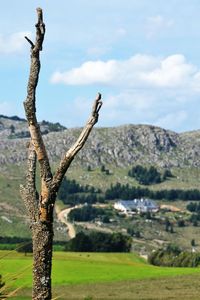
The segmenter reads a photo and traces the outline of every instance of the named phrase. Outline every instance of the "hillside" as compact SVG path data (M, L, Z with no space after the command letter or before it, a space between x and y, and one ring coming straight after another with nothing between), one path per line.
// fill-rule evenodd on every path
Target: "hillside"
M85 166L89 165L95 167L108 164L117 167L126 167L136 163L151 164L163 167L195 167L200 166L200 131L187 132L179 134L174 132L150 125L126 125L112 128L95 128L90 136L86 145L80 153L74 163L79 166ZM9 118L4 116L0 116L0 164L1 168L9 164L22 164L26 159L26 143L29 137L27 127L27 123L22 119L15 117ZM51 160L56 161L75 140L82 128L66 129L58 123L54 124L43 121L41 124L41 128L47 148Z
M159 184L152 185L148 188L156 190L177 188L182 189L186 189L199 188L199 184L200 172L198 167L200 166L200 131L189 132L180 134L157 127L148 125L127 125L111 128L95 128L85 146L73 162L68 172L68 178L74 179L82 185L87 185L99 188L104 192L112 184L120 183L135 186L139 185L135 179L128 176L128 171L134 164L149 165L154 165L163 173L164 168L171 169L174 176ZM11 236L15 235L26 237L30 235L28 227L28 220L25 213L24 206L19 194L19 186L24 180L27 156L26 144L29 140L29 135L26 121L17 117L12 117L0 116L0 229L1 227L0 236L5 235ZM58 163L60 158L76 139L82 128L67 129L58 123L54 124L43 120L40 125L50 158L54 169ZM184 233L178 229L174 235L163 233L164 239L169 240L175 238L181 235L181 244L188 246L190 238L197 239L197 234L195 228L187 227L188 230L184 229ZM151 233L147 222L143 227L142 223L137 226L144 229L142 234L147 241L149 238L156 239L156 224L152 227ZM66 228L56 220L55 225L55 239L66 239ZM103 165L109 170L109 175L100 170ZM121 229L127 227L126 221L121 220ZM164 225L160 225L159 230L164 231Z

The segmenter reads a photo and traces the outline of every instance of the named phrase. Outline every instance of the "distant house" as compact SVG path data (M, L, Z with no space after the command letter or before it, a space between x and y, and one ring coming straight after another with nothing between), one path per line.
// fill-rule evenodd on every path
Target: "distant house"
M159 206L152 200L148 199L135 199L133 200L120 200L116 202L115 201L114 207L115 209L125 213L126 214L132 214L141 212L145 213L146 212L156 212L159 210Z

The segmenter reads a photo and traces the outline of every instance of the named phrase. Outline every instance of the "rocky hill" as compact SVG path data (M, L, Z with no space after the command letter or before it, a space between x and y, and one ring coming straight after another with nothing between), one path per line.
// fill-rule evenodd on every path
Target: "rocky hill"
M178 134L174 132L150 125L127 125L111 128L95 128L88 140L85 147L79 154L74 163L80 166L85 166L89 165L93 167L99 166L103 164L119 167L124 167L139 163L156 165L162 167L185 167L189 166L194 167L200 166L200 131L195 131ZM29 134L26 121L17 117L10 117L0 116L0 166L1 168L9 164L20 164L24 162L27 156L26 151L26 144L29 139ZM55 161L59 159L76 139L81 132L81 128L77 128L67 129L58 123L54 124L43 120L40 124L44 137L45 143L51 160Z
M110 128L94 128L85 146L73 162L73 164L68 173L70 178L75 180L84 186L89 185L99 188L104 192L112 184L119 182L123 184L138 185L135 179L128 176L128 169L135 164L145 164L157 166L161 169L165 167L170 168L174 176L165 182L152 186L153 189L170 189L174 188L185 189L199 188L200 169L195 168L200 166L200 131L189 132L180 134L157 127L148 125L127 125ZM19 193L19 185L24 182L25 170L25 163L27 159L27 154L26 145L30 138L26 121L17 117L8 117L0 115L0 236L15 236L26 237L30 236L29 225L24 206ZM40 125L49 156L51 161L57 163L65 152L75 141L81 131L81 128L68 129L62 126L58 123L54 124L43 120ZM55 228L55 235L56 239L66 239L66 231L56 219ZM100 170L103 165L110 171L109 176ZM88 166L92 168L92 172L88 172Z

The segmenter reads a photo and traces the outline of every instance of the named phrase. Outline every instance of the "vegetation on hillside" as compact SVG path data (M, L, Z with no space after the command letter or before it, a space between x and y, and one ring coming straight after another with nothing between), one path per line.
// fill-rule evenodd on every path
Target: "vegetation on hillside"
M69 178L64 177L64 178L58 193L58 199L62 200L64 202L63 203L72 205L88 203L90 204L98 202L104 202L104 198L101 195L101 190L88 185L83 186L78 183L76 182L78 181L67 179Z
M189 210L191 212L200 213L200 202L197 203L191 202L186 206L187 210Z
M131 199L144 197L148 197L156 200L160 200L164 199L172 201L177 199L182 200L200 200L200 191L196 189L188 190L173 189L167 190L157 190L159 191L152 190L145 188L130 186L129 184L123 185L119 183L114 184L116 185L111 185L111 187L110 188L106 190L105 195L106 199Z
M71 221L86 222L94 220L97 218L98 218L105 223L109 223L109 218L112 214L111 211L101 208L94 207L91 205L84 205L84 206L80 208L76 208L70 211L69 216L69 218Z
M43 120L40 124L42 126L46 126L48 129L47 128L48 132L55 132L62 131L66 129L66 127L65 127L58 122L54 123L47 121Z
M15 121L27 122L26 121L24 118L21 118L17 116L11 116L11 117L0 114L0 118L7 119Z
M130 171L129 169L128 176L133 177L141 184L145 185L149 185L159 183L161 183L162 180L161 175L154 166L149 167L151 168L146 168L140 165L135 165L137 166L132 167Z
M0 236L0 250L16 250L17 252L30 253L32 252L32 242L31 238L24 238L15 236L13 237L4 236ZM64 249L65 241L62 241L54 240L53 244L54 248L55 251L59 251Z
M66 250L68 251L83 252L129 252L131 248L131 239L127 236L123 235L120 233L106 233L93 231L91 232L86 234L83 232L79 232L76 236L76 237L69 241L66 245Z
M85 185L85 186L80 185L76 180L71 180L64 178L63 182L60 189L58 193L58 198L66 204L74 205L78 204L82 204L86 203L93 204L97 202L105 202L106 200L121 199L129 199L140 198L145 197L157 200L163 200L161 199L172 201L177 200L186 200L184 201L193 200L200 200L200 190L194 189L189 190L175 189L151 190L147 188L132 186L128 184L124 185L119 183L111 184L110 188L106 189L104 194L99 188L95 188L92 186Z
M166 247L161 249L155 250L157 251L152 252L148 259L149 263L159 266L178 267L195 267L199 266L200 262L200 253L195 253L183 251L177 246L173 244L170 244Z
M43 120L40 124L41 134L44 135L45 135L51 132L57 132L65 130L66 128L59 123L54 123ZM9 128L10 130L10 134L8 135L8 139L19 139L30 138L30 133L28 129L27 131L27 128L19 130L12 124L11 124ZM18 121L22 121L20 118L14 116L6 119ZM23 121L25 122L27 121L25 120Z

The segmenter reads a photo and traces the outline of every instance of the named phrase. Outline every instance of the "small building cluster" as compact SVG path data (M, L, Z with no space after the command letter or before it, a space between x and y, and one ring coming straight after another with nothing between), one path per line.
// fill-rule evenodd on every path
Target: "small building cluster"
M152 200L148 199L135 199L133 200L121 200L115 203L114 206L115 209L120 211L128 215L137 213L156 212L159 210L159 206Z

